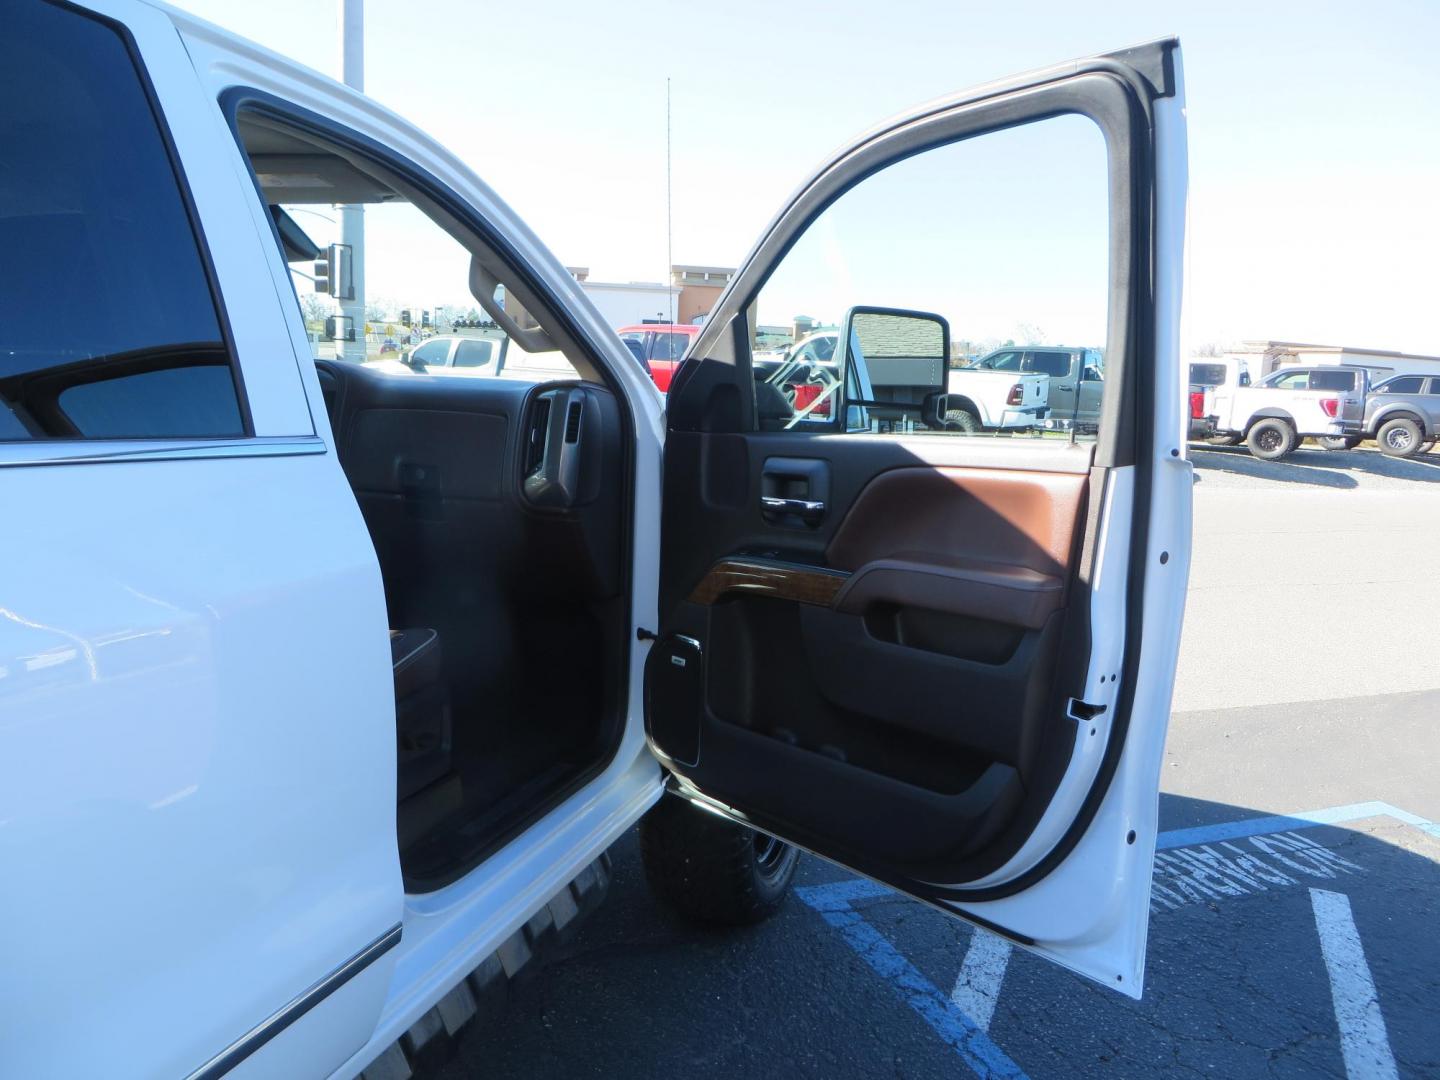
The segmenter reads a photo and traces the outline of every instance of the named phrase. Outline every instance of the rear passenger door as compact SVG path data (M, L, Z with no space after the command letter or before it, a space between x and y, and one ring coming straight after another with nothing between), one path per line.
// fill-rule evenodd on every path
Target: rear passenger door
M680 795L985 926L1119 991L1140 994L1160 768L1188 569L1191 474L1183 455L1182 381L1177 346L1186 172L1179 44L1170 41L1054 67L933 104L882 125L829 161L779 214L715 309L668 397L658 640L647 666L647 733ZM924 337L943 318L950 357L1035 335L1105 342L1107 369L1098 434L1030 432L1003 438L926 429L925 412L856 400L861 350L842 346L830 422L794 423L762 396L752 364L757 329L792 325L797 315L845 328L879 308L927 324L890 340ZM868 895L859 881L835 900Z
M388 982L403 902L395 840L395 736L384 601L372 546L341 472L312 421L300 365L254 220L244 210L243 175L214 102L204 100L174 25L150 4L97 3L98 14L38 1L6 6L7 61L0 68L0 118L8 148L0 201L0 563L0 860L7 884L0 891L0 1070L8 1076L217 1076L242 1063L273 1076L327 1075L371 1036Z

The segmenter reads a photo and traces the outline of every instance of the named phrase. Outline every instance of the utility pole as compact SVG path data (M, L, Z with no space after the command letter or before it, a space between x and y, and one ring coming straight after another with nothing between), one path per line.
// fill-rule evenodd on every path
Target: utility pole
M339 343L340 355L362 363L366 357L365 330L365 276L364 207L358 204L346 204L338 207L341 219L341 243L351 247L354 289L353 299L341 300L341 313L349 318L349 325L354 328L356 341ZM364 92L364 33L363 0L340 0L340 44L342 81L351 88Z

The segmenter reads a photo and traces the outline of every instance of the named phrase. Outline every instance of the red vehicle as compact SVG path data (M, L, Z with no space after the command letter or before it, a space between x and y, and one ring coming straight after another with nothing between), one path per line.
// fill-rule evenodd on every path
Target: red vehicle
M624 327L618 330L620 337L637 356L648 364L651 375L658 389L667 393L674 372L689 346L702 330L702 326L685 324L643 324Z

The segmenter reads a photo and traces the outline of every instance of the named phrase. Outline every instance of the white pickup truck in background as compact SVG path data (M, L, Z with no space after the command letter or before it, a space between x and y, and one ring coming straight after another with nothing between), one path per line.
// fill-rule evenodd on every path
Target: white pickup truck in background
M1238 443L1242 437L1254 456L1266 460L1279 460L1294 451L1305 437L1325 437L1343 404L1362 401L1369 385L1370 370L1358 366L1338 365L1315 367L1283 367L1251 386L1223 385L1207 392L1207 415L1212 419L1217 437L1228 437Z
M946 419L947 428L968 432L1027 429L1039 426L1049 412L1049 377L1044 373L994 369L985 365L986 356L972 366L950 370L947 385L949 397Z

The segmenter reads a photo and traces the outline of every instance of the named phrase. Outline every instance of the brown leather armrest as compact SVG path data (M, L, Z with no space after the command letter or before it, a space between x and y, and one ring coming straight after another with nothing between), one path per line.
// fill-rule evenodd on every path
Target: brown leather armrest
M963 558L941 559L931 555L899 555L866 563L856 570L836 595L833 607L846 614L862 614L872 606L884 604L928 609L1037 629L1064 603L1064 580L1023 567Z

